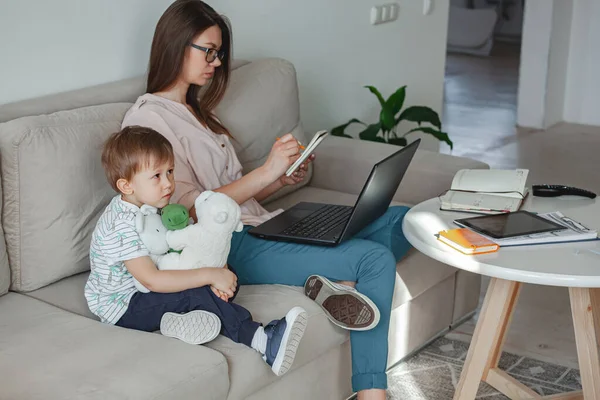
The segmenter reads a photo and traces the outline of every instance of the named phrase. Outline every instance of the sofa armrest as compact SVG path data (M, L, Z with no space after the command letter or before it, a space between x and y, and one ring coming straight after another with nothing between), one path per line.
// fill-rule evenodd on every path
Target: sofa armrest
M316 156L313 175L310 186L353 194L359 194L374 164L398 150L398 146L333 136L330 136L322 142L315 152ZM425 150L418 150L414 157L404 178L394 197L395 201L413 205L438 195L450 188L452 180L456 172L461 169L489 169L487 164L467 158L448 155Z

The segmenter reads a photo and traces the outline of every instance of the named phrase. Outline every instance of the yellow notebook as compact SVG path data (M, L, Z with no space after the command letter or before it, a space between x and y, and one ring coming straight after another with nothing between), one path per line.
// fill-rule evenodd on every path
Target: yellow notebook
M479 234L467 228L456 228L458 229L447 230L439 232L438 240L465 254L470 255L490 253L497 251L500 246L494 242Z

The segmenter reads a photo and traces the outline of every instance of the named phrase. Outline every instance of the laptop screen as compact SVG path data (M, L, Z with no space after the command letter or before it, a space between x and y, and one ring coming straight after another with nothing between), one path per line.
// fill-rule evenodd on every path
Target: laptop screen
M420 139L417 140L389 156L375 165L369 177L358 198L348 224L342 236L341 240L352 237L370 223L378 218L386 212L407 170L420 143Z

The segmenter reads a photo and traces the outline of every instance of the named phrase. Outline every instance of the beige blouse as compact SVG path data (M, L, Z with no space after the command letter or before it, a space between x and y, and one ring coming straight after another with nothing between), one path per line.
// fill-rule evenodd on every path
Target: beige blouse
M213 190L242 178L242 166L227 135L216 134L201 124L185 105L165 98L148 93L139 97L134 105L127 111L121 127L136 125L149 127L164 135L172 144L175 155L175 168L174 173L176 184L176 189L171 201L191 208L198 195L205 190ZM279 210L270 213L261 206L255 199L252 198L240 205L242 212L242 222L246 225L258 225L283 211Z

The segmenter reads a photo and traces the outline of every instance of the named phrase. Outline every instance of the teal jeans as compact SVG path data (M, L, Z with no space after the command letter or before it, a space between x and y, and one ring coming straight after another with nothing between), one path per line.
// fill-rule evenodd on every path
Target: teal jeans
M394 290L396 271L396 262L409 251L410 245L402 233L402 221L409 208L396 206L389 208L387 212L352 238L335 247L326 247L264 240L248 234L248 225L239 233L234 233L228 263L236 270L240 284L244 285L261 284L280 284L296 286L303 286L309 275L318 274L334 281L355 281L357 290L370 298L379 308L381 315L380 321L374 329L366 331L354 331L350 332L353 371L352 384L354 391L376 388L387 389L386 371L388 351L388 334L392 300Z

